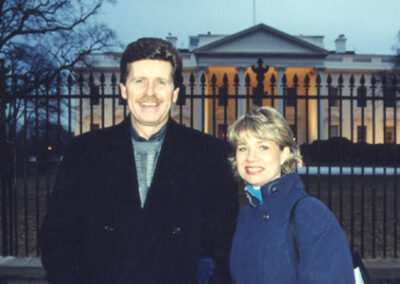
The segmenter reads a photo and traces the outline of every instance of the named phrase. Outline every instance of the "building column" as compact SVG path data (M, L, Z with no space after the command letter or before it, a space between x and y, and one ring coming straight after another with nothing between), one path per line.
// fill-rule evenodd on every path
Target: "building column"
M283 97L283 89L282 80L285 70L286 72L286 67L275 67L275 71L276 70L278 74L277 79L277 95L282 95ZM284 105L283 98L279 98L277 104L277 109L279 112L279 113L283 114L284 110Z
M245 67L236 67L236 69L239 75L239 83L238 94L241 95L245 95L245 71L248 69ZM242 116L245 112L245 98L238 98L238 117Z
M197 122L198 130L204 132L203 117L202 111L204 106L204 99L200 99L202 98L198 99L197 110ZM197 91L198 95L201 95L202 93L201 82L201 78L204 73L205 75L205 68L198 68L197 75Z
M319 108L318 116L319 126L319 132L318 139L325 139L325 124L324 117L325 99L320 99L318 100ZM323 97L327 95L325 91L325 82L324 73L325 69L323 68L318 68L316 69L321 80L320 96Z

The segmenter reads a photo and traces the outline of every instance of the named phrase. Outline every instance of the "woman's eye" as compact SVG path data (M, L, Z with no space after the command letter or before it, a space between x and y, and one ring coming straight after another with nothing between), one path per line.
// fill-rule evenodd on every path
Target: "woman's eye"
M261 150L267 150L270 148L268 146L262 145L260 147Z
M238 151L241 152L242 152L246 151L246 147L238 147Z

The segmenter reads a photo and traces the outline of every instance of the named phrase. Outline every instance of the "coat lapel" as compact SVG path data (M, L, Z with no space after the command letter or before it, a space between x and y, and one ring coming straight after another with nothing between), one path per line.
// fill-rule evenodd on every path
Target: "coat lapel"
M185 144L180 137L179 127L171 118L167 125L167 129L154 175L153 179L141 216L140 228L135 229L136 235L133 242L130 245L123 270L121 275L121 279L125 277L141 260L145 256L147 251L160 234L165 228L164 224L171 218L171 213L175 210L172 210L179 197L181 191L183 187L179 185L179 178L182 174L182 171L190 160L190 151L184 150Z
M117 126L116 132L112 134L111 142L106 153L108 165L107 166L109 170L108 179L108 184L112 185L110 189L111 197L110 195L111 201L115 203L115 207L119 208L124 204L129 203L129 207L140 207L140 199L138 189L136 170L130 132L130 120L128 116L124 122Z
M159 158L149 194L145 204L145 210L148 210L153 215L159 216L160 221L168 219L168 214L159 209L165 209L169 212L171 207L176 201L182 188L179 184L180 179L182 175L182 171L190 160L190 152L188 152L182 139L180 139L179 126L173 120L169 120L168 126L166 134Z

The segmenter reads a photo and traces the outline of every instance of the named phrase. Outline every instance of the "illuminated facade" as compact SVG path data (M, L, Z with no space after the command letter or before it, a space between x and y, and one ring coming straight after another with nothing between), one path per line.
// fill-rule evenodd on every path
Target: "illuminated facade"
M207 34L189 37L189 48L180 50L183 59L185 92L186 96L185 103L175 106L172 112L172 117L184 124L221 137L226 133L226 127L248 108L256 91L257 83L256 74L252 67L261 58L265 66L263 84L263 97L260 102L264 105L272 105L283 113L293 128L299 143L311 142L316 139L325 139L335 136L343 136L355 142L362 141L370 143L399 143L400 139L395 133L400 121L396 101L375 100L374 97L383 97L385 92L390 93L390 84L383 90L380 78L382 74L393 70L394 57L389 55L360 55L346 50L346 38L341 34L336 40L336 51L324 50L323 36L292 36L265 25L260 24L231 35L217 35ZM121 120L128 112L119 99L105 98L95 105L88 100L77 102L75 132L78 134L94 128L110 125ZM92 87L85 90L92 94L118 94L119 54L98 54L91 57L95 66ZM167 40L175 44L176 38L168 35ZM370 82L374 75L377 82ZM104 74L104 80L100 79L100 74ZM196 96L189 98L192 91ZM228 98L220 96L228 93ZM116 76L113 82L112 73Z

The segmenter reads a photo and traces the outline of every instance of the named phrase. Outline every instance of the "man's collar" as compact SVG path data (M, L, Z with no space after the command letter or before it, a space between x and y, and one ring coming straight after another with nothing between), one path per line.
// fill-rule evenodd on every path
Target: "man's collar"
M139 136L139 135L135 129L131 123L131 136L133 140L141 142L151 142L160 141L164 138L167 126L167 123L165 123L160 130L151 136L148 140Z

